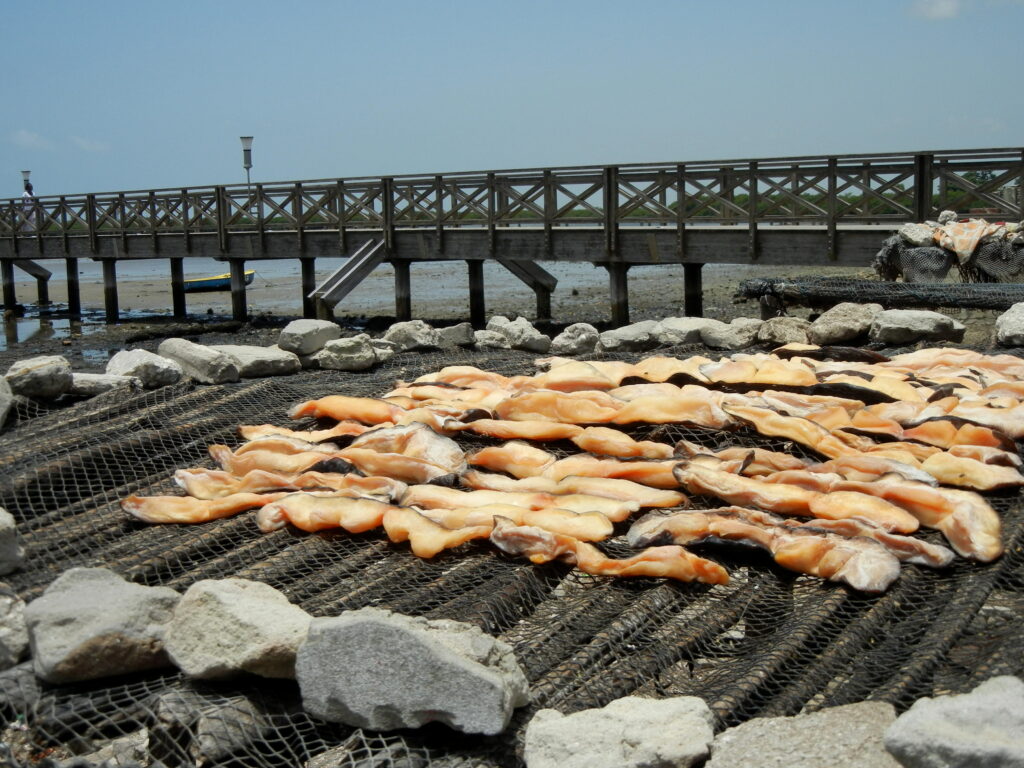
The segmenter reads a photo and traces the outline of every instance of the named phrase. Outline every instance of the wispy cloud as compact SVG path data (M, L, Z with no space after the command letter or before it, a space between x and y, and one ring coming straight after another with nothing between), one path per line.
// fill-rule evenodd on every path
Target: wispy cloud
M37 133L26 129L18 129L11 134L10 139L14 144L23 148L30 149L51 150L54 146L51 141Z
M76 136L71 136L72 143L81 150L92 153L101 153L109 151L110 146L103 142Z
M964 9L963 0L914 0L911 6L911 11L914 15L931 20L944 20L956 18Z

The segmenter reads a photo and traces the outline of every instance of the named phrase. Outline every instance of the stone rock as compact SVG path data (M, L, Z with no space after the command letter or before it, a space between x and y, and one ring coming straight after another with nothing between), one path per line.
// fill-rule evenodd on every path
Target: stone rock
M24 551L17 530L15 518L8 511L0 507L0 575L5 575L20 568L24 561Z
M873 341L891 344L902 344L921 340L934 341L962 341L966 329L963 324L944 314L925 310L900 310L884 310L875 316L869 332L869 338Z
M463 322L458 324L438 329L439 336L442 344L448 346L472 346L475 342L474 331L470 322Z
M475 342L476 346L482 348L493 348L510 349L511 347L507 337L503 334L499 332L490 330L477 330L474 334Z
M118 351L106 364L106 373L112 375L131 376L141 380L145 388L151 389L177 383L183 377L183 371L180 365L174 361L143 349Z
M862 702L791 717L770 717L753 719L720 733L711 746L711 759L706 763L705 768L846 768L898 768L899 764L885 750L883 739L886 729L896 720L893 706L883 702Z
M89 754L83 755L79 759L88 761L87 765L101 764L105 766L122 766L130 768L132 761L137 764L148 764L150 755L149 748L149 733L147 729L143 728L118 738L112 739L101 745L93 745L99 748Z
M931 247L935 245L934 236L934 228L924 223L908 223L901 226L898 230L898 234L903 240L911 245L918 247Z
M867 334L875 318L883 309L882 305L874 303L864 304L842 302L830 308L813 321L808 331L808 341L813 344L820 345L836 344L854 339Z
M1024 768L1024 681L1012 676L1002 676L989 679L967 694L919 699L889 727L884 739L885 746L905 768Z
M702 344L702 331L707 325L718 322L707 318L693 317L667 317L657 323L653 331L659 345L668 346L686 344Z
M311 618L305 611L289 602L281 592L264 583L234 578L218 580L204 580L194 583L181 598L166 629L165 647L173 662L189 677L204 679L225 678L245 672L271 678L293 678L296 650L305 637Z
M526 727L524 757L529 768L686 768L706 758L713 737L713 715L703 700L696 697L677 697L658 700L631 696L612 701L605 708L584 710L566 716L550 708L539 710Z
M763 322L758 330L757 337L758 342L782 345L793 343L799 343L804 344L808 343L808 331L811 325L809 321L795 317L782 316L771 318Z
M52 399L60 396L70 389L72 381L72 372L70 363L62 356L41 356L17 361L11 365L5 377L13 393L40 399Z
M507 726L513 709L528 702L528 683L509 646L473 626L453 621L409 617L374 608L366 608L312 621L306 641L297 652L296 672L305 710L324 720L377 730L418 727L435 720L465 733L497 734Z
M367 334L359 334L352 337L337 339L327 342L323 349L313 355L318 368L324 369L350 371L366 370L377 363L377 356L370 338Z
M488 323L486 330L492 331L502 334L508 341L510 348L542 353L547 352L551 346L551 337L540 333L525 317L518 317L511 321L501 316L494 316Z
M958 221L958 215L955 211L949 210L943 210L938 217L938 223L941 225Z
M704 344L709 347L719 349L733 350L747 347L755 342L762 321L751 318L736 318L731 322L727 324L720 321L711 321L701 331L701 338Z
M299 356L308 355L318 351L330 340L341 338L341 328L334 322L325 320L305 319L293 320L280 332L277 345L280 349L294 353Z
M2 427L8 414L12 407L14 402L14 395L9 384L4 377L0 377L0 427Z
M587 323L575 323L568 326L558 335L552 341L549 351L554 356L588 354L594 352L599 341L600 335L598 331L594 326Z
M269 347L246 345L211 345L210 348L223 353L230 357L237 367L240 378L252 378L292 374L300 370L301 366L298 356L294 353L275 346Z
M600 344L602 349L606 351L623 352L644 351L654 348L659 343L655 331L658 321L646 320L600 333Z
M77 396L92 397L114 389L125 388L130 391L142 390L143 385L142 380L137 377L108 374L82 373L72 373L72 384L68 393Z
M194 690L184 688L167 690L151 698L147 703L147 708L155 714L149 729L149 755L173 756L177 758L185 744L191 761L187 763L173 759L172 765L204 766L217 763L232 754L252 745L273 727L263 708L244 696L238 695L227 696L217 693L205 696Z
M401 352L422 349L433 349L441 346L441 339L438 331L422 320L413 320L393 324L383 336L384 340L396 343L396 350Z
M25 653L29 645L29 640L25 617L25 604L14 591L6 584L0 583L0 670L6 670L16 665Z
M71 568L54 580L41 596L26 606L25 613L35 674L47 682L62 683L88 680L166 666L170 661L164 650L165 627L180 596L174 590L164 587L150 587L129 583L113 572L102 568Z
M216 384L239 381L238 367L231 356L207 346L198 344L182 338L169 338L161 342L158 347L158 354L173 360L179 364L186 375L201 383Z
M996 319L995 325L997 343L1006 346L1024 346L1024 301L1013 305Z
M373 349L377 363L383 363L388 361L396 354L397 346L392 342L387 341L383 339L371 339L371 345Z

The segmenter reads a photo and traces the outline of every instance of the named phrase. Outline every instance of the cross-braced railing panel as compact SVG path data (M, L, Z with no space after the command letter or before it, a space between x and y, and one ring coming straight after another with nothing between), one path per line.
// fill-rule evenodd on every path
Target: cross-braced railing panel
M997 216L1016 221L1021 217L1022 194L1021 181L1024 176L1024 161L1005 169L991 163L954 163L943 161L936 164L935 174L938 185L937 210L948 209L961 210L984 209L987 216Z
M786 171L782 169L767 171L759 169L757 176L758 186L758 202L757 211L758 217L774 221L783 220L808 220L824 221L828 218L829 176L827 168L814 171L803 171L795 165Z
M891 218L903 220L914 220L915 170L912 163L898 164L887 163L873 164L866 163L853 167L844 165L838 168L836 179L836 200L837 216L849 221L875 221Z
M357 184L347 184L343 186L341 216L343 226L356 228L360 227L373 228L381 228L384 223L384 186L382 182L371 183L361 182Z
M186 193L185 200L187 206L186 227L190 232L203 231L215 231L218 225L217 194L216 190L206 190L198 192L192 191Z
M749 211L748 202L750 189L752 185L749 168L722 168L712 173L702 171L694 173L687 172L684 177L684 217L703 223L737 223L748 218Z
M449 204L443 215L443 221L454 226L461 226L465 224L479 225L484 223L488 220L490 200L489 188L486 180L479 180L447 184L445 190Z
M545 218L545 202L546 188L543 176L532 176L526 179L521 176L511 177L498 176L495 180L496 208L495 215L496 220L500 225L519 224L541 224Z
M553 194L553 202L549 209L553 209L552 222L559 223L590 224L599 223L604 220L605 185L604 176L600 174L594 174L588 178L579 176L566 178L552 177L549 194Z
M621 172L617 175L618 185L616 200L618 220L623 224L628 224L631 220L648 224L657 223L670 225L675 223L677 218L676 207L678 203L678 178L675 172Z
M438 186L433 180L394 184L392 202L394 213L393 219L395 223L404 226L410 226L428 224L435 224L438 219Z
M328 229L337 228L339 217L337 210L337 203L338 197L336 188L310 185L302 185L300 198L300 212L301 222L304 228L315 229Z

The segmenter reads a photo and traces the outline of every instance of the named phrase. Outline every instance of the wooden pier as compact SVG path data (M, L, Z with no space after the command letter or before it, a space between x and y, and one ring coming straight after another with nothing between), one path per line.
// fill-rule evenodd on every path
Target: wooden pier
M687 315L701 315L701 268L707 263L862 267L870 264L885 235L903 223L933 219L944 208L997 220L1024 220L1024 148L992 149L534 169L327 180L39 197L33 207L11 198L0 211L0 271L5 309L15 306L14 269L28 270L38 281L40 303L47 301L44 271L33 259L66 259L70 313L80 313L77 260L87 258L102 262L107 322L118 321L117 263L131 258L169 260L171 304L176 315L186 314L182 258L196 255L228 262L230 275L234 318L247 317L244 272L248 261L299 259L302 278L296 289L307 317L317 316L315 259L349 257L370 243L381 244L380 259L394 265L396 314L401 319L411 318L410 263L420 261L465 261L469 275L471 320L478 325L485 321L483 261L492 259L510 270L536 292L538 318L548 318L555 279L540 265L546 261L591 262L608 270L612 320L617 324L629 322L628 269L637 265L683 264L683 304ZM351 275L335 295L344 295L364 276Z

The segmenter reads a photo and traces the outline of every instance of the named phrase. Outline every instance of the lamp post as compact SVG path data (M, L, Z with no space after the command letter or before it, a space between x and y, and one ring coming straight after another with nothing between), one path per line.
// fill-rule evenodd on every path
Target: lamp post
M243 151L243 166L246 170L247 184L247 192L249 204L252 202L250 174L250 170L252 166L252 150L253 136L241 136L240 139ZM251 206L247 204L247 211L252 212Z
M30 182L30 176L31 170L21 170L21 174L23 178L23 185L26 189Z

